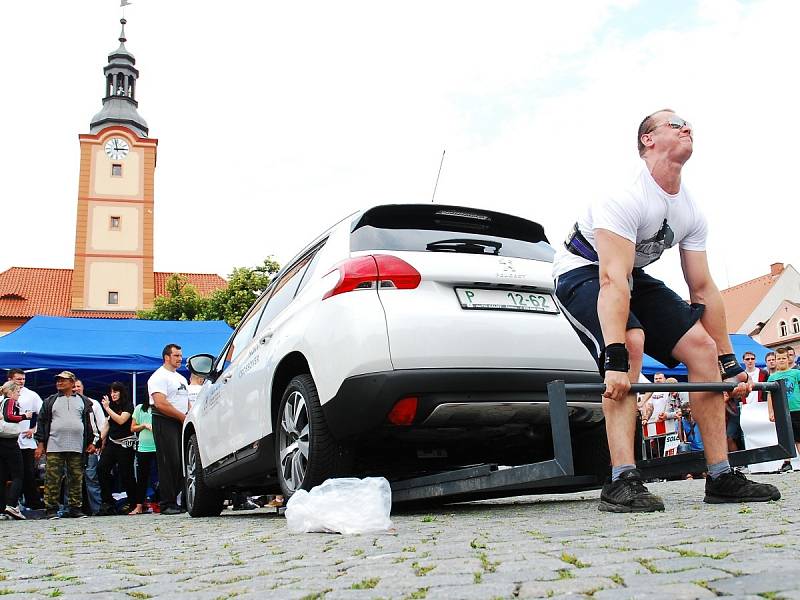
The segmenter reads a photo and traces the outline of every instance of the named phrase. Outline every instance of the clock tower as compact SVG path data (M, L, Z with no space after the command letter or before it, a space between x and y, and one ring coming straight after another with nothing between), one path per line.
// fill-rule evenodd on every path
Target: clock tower
M108 56L108 65L104 68L105 82L102 108L91 120L89 133L79 135L80 151L80 169L72 293L72 309L88 311L133 311L152 307L154 292L153 253L153 231L154 175L158 140L148 137L148 126L137 110L136 90L139 72L135 67L135 58L126 48L125 21L123 17L119 47Z

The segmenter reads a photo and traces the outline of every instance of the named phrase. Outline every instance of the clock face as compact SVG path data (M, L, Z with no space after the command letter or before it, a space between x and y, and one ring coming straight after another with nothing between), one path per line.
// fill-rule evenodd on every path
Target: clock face
M124 159L127 155L130 149L128 144L124 139L115 137L108 140L105 145L105 152L111 159L116 160Z

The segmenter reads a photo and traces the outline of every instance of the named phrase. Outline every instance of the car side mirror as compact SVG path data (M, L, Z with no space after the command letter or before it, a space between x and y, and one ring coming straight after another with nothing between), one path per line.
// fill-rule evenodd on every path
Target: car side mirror
M187 362L187 367L191 373L205 378L209 377L212 371L215 357L209 354L197 354L189 358Z

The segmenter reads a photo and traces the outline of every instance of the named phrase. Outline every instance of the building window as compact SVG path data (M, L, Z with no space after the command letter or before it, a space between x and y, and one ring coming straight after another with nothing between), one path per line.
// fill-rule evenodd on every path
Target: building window
M113 165L112 163L112 177L122 177L122 166L123 165L114 163Z
M791 321L792 333L796 334L800 332L800 321L797 317L793 317Z
M108 294L108 304L111 305L115 305L119 304L119 293L116 291L109 291Z
M120 230L121 228L121 217L117 216L111 216L110 219L110 229L113 230Z
M780 321L779 326L780 334L781 338L787 336L788 332L788 330L787 325L785 321Z

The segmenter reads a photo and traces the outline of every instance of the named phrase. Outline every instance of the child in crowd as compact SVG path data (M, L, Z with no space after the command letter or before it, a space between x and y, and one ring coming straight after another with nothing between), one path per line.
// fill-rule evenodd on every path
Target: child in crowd
M768 381L771 382L780 380L784 380L786 388L794 439L797 450L800 454L800 370L794 369L793 365L790 361L789 354L786 348L780 348L776 349L776 356L777 370L769 376ZM773 406L772 394L770 394L768 400L768 412L770 421L774 422L775 418Z

